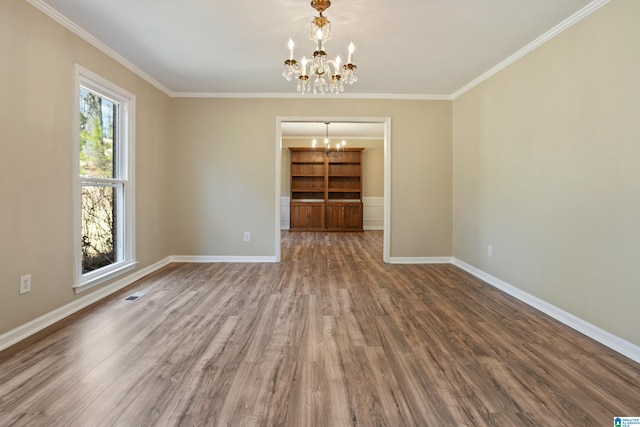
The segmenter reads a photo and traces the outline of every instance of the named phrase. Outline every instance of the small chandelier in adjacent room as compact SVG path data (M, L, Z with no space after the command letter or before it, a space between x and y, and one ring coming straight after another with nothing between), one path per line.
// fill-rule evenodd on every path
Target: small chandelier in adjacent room
M326 126L326 130L325 134L324 143L325 155L329 154L331 147L331 143L329 137L329 126L330 122L323 122ZM335 148L336 152L344 151L346 145L346 141L342 139L341 143L336 143ZM313 138L312 143L312 147L315 148L317 144L317 140Z
M311 22L309 38L317 45L311 59L303 57L300 64L293 58L294 42L290 39L288 45L290 56L284 63L283 77L290 82L294 75L298 78L297 91L303 94L310 92L324 94L325 92L340 93L344 90L344 83L351 84L357 81L356 71L357 67L353 62L354 46L352 42L349 46L347 63L341 66L341 60L338 55L335 60L327 59L327 54L324 49L324 45L331 37L331 22L322 14L332 3L328 0L311 0L311 6L320 13Z

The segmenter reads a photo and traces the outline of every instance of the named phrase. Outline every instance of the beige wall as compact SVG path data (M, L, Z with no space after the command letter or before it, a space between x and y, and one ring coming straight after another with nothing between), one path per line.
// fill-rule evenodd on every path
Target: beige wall
M276 117L310 116L391 117L392 186L391 207L391 257L408 257L451 256L451 241L451 176L451 101L420 101L368 100L303 98L299 99L175 99L172 103L172 138L174 142L173 161L175 177L173 188L173 237L176 253L186 255L274 256L275 252L275 177L282 172L276 169ZM252 242L242 242L243 231L251 231Z
M362 158L362 171L363 197L384 197L384 139L347 139L347 147L365 148ZM283 139L282 144L283 148L282 153L281 172L281 195L289 198L290 192L290 156L288 147L311 147L311 138L307 139Z
M84 66L136 95L136 179L137 259L141 268L168 256L170 247L168 237L169 218L166 208L168 204L169 138L169 98L22 0L1 0L0 5L0 334L75 300L73 286L73 196L72 192L73 108L74 62ZM32 273L32 293L18 296L19 276Z
M454 101L454 256L624 339L640 346L640 329L637 318L640 289L636 267L640 254L640 109L640 58L638 54L640 2L633 0L615 0L474 89ZM487 245L493 245L493 257L487 257Z

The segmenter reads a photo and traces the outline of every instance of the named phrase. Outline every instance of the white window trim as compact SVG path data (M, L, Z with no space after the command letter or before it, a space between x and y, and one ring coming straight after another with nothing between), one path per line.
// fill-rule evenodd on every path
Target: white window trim
M135 116L135 96L127 91L79 65L75 63L74 72L74 117L73 124L74 128L73 161L74 168L73 177L74 227L73 239L74 257L74 292L78 293L106 282L133 269L137 263L135 253L135 160L134 156ZM122 151L126 159L120 164L122 174L120 182L125 182L124 207L123 259L113 264L82 275L81 224L81 185L82 179L79 175L80 115L79 99L80 95L80 86L86 87L102 94L119 103L122 112L119 129L120 136L119 140L126 145Z

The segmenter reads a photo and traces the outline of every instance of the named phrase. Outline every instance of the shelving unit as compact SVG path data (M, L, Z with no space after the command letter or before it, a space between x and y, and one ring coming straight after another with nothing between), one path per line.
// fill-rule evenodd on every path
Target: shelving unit
M299 230L363 231L363 218L362 197L362 152L365 148L347 148L338 152L332 150L326 155L323 148L289 148L291 156L291 189L290 230Z

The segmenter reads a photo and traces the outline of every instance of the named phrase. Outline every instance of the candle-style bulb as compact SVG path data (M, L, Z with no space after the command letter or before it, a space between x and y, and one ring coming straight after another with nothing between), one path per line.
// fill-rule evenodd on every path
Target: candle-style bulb
M352 62L352 60L353 54L355 50L354 44L351 42L348 49L348 61L347 61L350 65Z
M293 60L293 53L294 43L292 39L289 39L288 46L290 53L290 60Z

